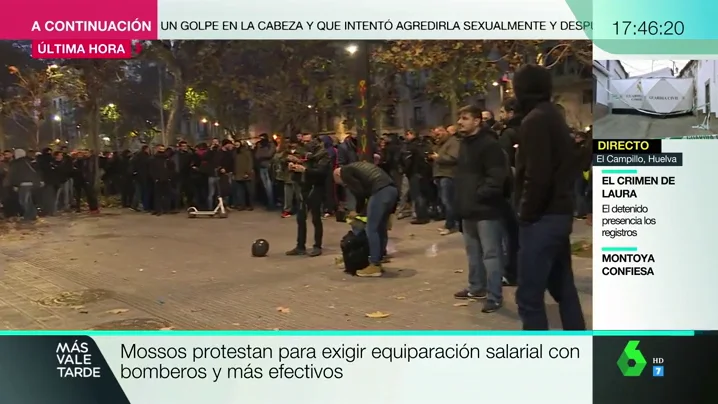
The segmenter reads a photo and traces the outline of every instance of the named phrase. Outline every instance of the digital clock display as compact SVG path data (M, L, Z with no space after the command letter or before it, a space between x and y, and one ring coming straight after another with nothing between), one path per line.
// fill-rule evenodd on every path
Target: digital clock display
M683 21L617 21L612 24L615 29L615 35L620 36L679 36L683 35L685 31L685 27Z

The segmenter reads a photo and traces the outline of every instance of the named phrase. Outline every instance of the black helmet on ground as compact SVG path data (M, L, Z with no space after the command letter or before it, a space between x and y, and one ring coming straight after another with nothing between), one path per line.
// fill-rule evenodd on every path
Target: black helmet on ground
M269 248L269 242L264 239L256 239L252 245L251 251L252 257L264 257L268 254Z

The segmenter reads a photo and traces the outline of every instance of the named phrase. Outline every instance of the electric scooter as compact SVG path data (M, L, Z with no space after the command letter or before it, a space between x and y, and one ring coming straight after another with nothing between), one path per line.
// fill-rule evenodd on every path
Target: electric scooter
M229 211L225 207L223 200L223 198L219 197L217 206L214 210L210 211L199 211L196 207L192 207L188 208L187 212L188 218L208 217L213 218L227 218L229 215Z

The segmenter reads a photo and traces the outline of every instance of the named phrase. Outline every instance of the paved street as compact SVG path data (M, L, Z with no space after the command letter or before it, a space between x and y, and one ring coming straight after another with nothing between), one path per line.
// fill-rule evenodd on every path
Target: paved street
M362 279L346 276L335 264L339 240L348 227L331 220L325 221L326 255L316 258L285 257L284 251L293 247L294 221L261 211L233 213L229 219L188 219L183 215L160 217L108 210L99 217L74 216L50 219L30 230L0 229L0 264L5 268L0 283L0 329L379 329L518 329L519 323L512 288L507 290L506 307L496 314L481 314L478 302L462 306L451 295L466 283L466 266L460 234L438 237L437 225L413 226L401 220L392 233L392 243L397 250L393 263L387 266L390 276L378 279ZM591 319L591 261L585 258L574 258L574 267L587 318ZM271 247L269 258L251 258L249 251L251 242L258 237L269 240ZM552 323L559 326L557 305L551 303L549 310ZM577 223L577 237L587 237L590 233L584 225ZM385 318L368 318L366 313L382 312ZM437 254L432 254L432 245L436 245Z
M597 139L657 139L670 137L685 136L712 135L715 131L714 127L712 131L694 128L702 124L702 118L697 116L665 117L656 117L641 115L617 115L608 115L595 121L593 128L593 136Z

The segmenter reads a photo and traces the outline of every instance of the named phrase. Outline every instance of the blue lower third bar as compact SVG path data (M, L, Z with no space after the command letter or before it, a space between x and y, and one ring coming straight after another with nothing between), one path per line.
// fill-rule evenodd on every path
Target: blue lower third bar
M593 166L622 166L626 167L637 166L683 166L683 158L682 153L659 153L655 154L593 154Z

